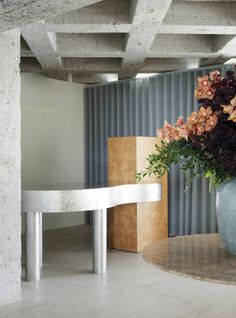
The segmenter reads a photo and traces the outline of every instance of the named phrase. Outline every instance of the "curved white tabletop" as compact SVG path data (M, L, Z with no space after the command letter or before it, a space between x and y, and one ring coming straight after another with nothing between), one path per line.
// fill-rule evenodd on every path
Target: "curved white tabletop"
M122 204L144 202L149 202L161 200L161 183L153 183L151 184L129 184L114 186L92 186L90 187L79 184L53 185L49 185L34 187L23 190L22 195L22 212L43 212L52 213L73 212L95 210L108 208Z

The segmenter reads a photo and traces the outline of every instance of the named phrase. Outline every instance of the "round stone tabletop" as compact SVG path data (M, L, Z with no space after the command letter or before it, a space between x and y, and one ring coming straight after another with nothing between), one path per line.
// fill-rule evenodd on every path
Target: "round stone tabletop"
M166 271L175 273L181 275L204 280L228 284L236 284L236 257L229 254L224 250L218 234L202 234L198 235L181 236L160 241L153 243L145 248L143 252L143 256L146 261Z

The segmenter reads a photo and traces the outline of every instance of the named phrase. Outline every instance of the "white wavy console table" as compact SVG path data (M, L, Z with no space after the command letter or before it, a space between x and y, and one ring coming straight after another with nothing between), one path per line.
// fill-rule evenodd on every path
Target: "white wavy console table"
M57 213L87 211L93 210L93 273L100 274L106 273L107 269L107 213L106 209L112 207L123 204L145 202L161 201L161 183L153 183L151 184L131 184L115 186L106 186L102 185L88 186L79 184L47 185L27 188L22 191L22 212L26 213L26 281L40 281L40 270L42 266L43 253L42 242L42 213Z

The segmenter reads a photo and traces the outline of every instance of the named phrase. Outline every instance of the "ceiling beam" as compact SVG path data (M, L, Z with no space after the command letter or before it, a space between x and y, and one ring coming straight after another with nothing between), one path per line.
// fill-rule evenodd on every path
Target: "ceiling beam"
M60 0L20 0L22 1L14 0L4 0L0 2L0 32L1 32L23 26L30 23L34 23L46 18L55 16L80 8L90 5L97 2L99 2L102 0L72 0L68 1Z
M157 27L157 33L166 34L186 34L213 35L221 34L224 35L231 35L236 34L236 25L222 26L213 25L203 26L195 24L189 25L188 26L184 25L173 25L164 24Z
M80 74L73 74L73 82L77 83L88 84L102 83L116 81L118 80L118 75L117 73L113 74L111 73L105 74L87 73L84 73Z
M108 58L104 59L92 58L62 58L63 66L64 71L74 73L94 72L99 73L115 73L119 72L121 65L121 59ZM176 70L187 68L194 68L199 66L199 58L157 58L153 59L151 58L147 58L140 69L140 72L149 73Z
M171 71L197 67L202 64L206 65L224 62L225 60L235 56L236 43L235 39L236 29L236 1L222 0L163 0L119 0L87 1L83 0L84 4L93 4L81 8L77 7L58 16L46 18L43 22L23 27L22 33L27 43L23 43L21 54L29 60L36 56L40 64L36 65L29 63L24 68L28 70L32 67L36 71L45 73L53 78L68 79L68 73L72 73L74 81L91 83L102 82L103 74L110 75L119 73L120 78L134 77L138 72L149 73ZM72 0L64 1L60 0L54 4L69 2L69 5L82 2ZM42 0L41 3L51 3L51 1ZM36 0L27 1L27 4L32 2L39 2ZM19 2L26 4L25 0ZM42 19L39 14L38 19Z
M48 33L44 32L43 28L40 27L44 22L30 25L28 25L22 28L22 35L24 39L42 67L48 72L54 71L58 71L62 69L62 65L61 58L56 55L57 46L56 39L56 33Z
M90 57L109 58L124 57L125 54L124 49L124 35L120 34L57 34L57 56L64 57ZM149 51L147 57L152 58L174 57L179 58L189 57L210 58L218 56L218 54L215 50L215 36L205 35L197 35L157 34ZM26 52L25 55L30 54L30 52Z
M131 77L135 75L138 71L142 65L146 57L154 39L156 35L156 29L155 25L161 24L172 1L173 0L133 0L131 13L133 16L132 27L127 39L127 43L126 48L124 59L123 59L121 71L119 73L119 78Z
M64 33L107 33L111 32L116 33L125 33L129 32L131 27L130 22L130 2L126 0L105 0L101 2L84 8L67 13L55 18L51 18L46 20L47 26L48 31Z
M194 59L188 58L182 58L184 59L178 58L163 58L155 59L149 58L151 59L146 59L141 69L140 68L140 73L155 73L162 72L179 70L184 69L197 68L199 65L199 59L197 58L192 58Z
M221 55L228 58L235 57L236 57L236 36L217 36L216 39L216 49L219 55Z
M236 10L236 1L214 0L210 1L198 0L178 1L174 0L171 5L162 23L155 24L151 27L158 33L177 34L236 34L236 17L234 13ZM97 4L62 16L54 19L49 19L47 23L48 31L71 33L75 32L84 33L99 33L120 32L129 33L133 27L128 17L129 9L126 7L126 16L122 10L117 7L117 2L114 0L109 5L116 10L115 19L113 13L113 21L111 12L106 7L108 3L106 0L106 6L102 3ZM100 13L102 14L104 21L99 20L96 16L96 7L100 7ZM168 1L163 1L164 5L168 5ZM122 2L121 8L125 6L125 4ZM133 2L133 9L135 6L135 2ZM129 3L126 0L126 6ZM149 19L146 23L151 21Z
M115 24L111 23L105 24L106 23L101 24L93 23L94 22L82 24L78 23L70 23L72 24L64 23L54 23L46 22L45 29L46 27L46 31L50 32L65 33L78 33L82 34L95 33L129 33L131 29L132 25L128 23L123 23Z
M61 57L108 57L124 57L125 42L125 38L123 34L62 34L57 34L57 55Z
M63 69L68 72L88 72L107 73L116 73L120 70L121 64L121 59L117 58L68 58L64 58L62 59L63 65Z
M73 82L77 83L88 84L102 83L106 82L117 81L118 79L118 74L116 73L98 73L84 72L76 73L76 72L71 74L71 72L66 70L55 72L50 72L46 74L45 73L45 72L41 67L35 58L22 58L21 61L20 68L21 72L26 73L34 73L41 74L53 79L61 80L65 81L69 81L71 77Z
M230 1L228 2L224 1L174 1L170 7L163 21L163 24L159 26L157 32L160 33L197 34L235 34L236 28L236 17L235 13L236 9L236 1Z
M162 34L157 34L148 54L148 57L153 58L176 57L176 58L193 57L205 58L218 56L215 50L215 36L205 35L196 35Z
M232 58L236 57L236 36L232 36L228 35L227 36L217 35L215 39L215 50L217 51L217 55L215 58L211 58L205 59L201 61L201 65L209 65L220 64L224 63L231 58Z

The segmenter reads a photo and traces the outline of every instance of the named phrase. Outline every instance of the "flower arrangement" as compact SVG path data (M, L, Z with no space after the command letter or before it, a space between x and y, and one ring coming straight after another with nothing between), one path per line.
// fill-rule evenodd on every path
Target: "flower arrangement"
M199 105L199 110L191 114L186 120L182 117L179 117L176 123L172 125L165 121L163 128L157 130L157 135L161 140L160 145L156 145L156 152L149 155L147 169L136 176L138 180L148 175L154 174L160 177L166 173L172 164L179 164L181 170L185 172L188 180L188 187L192 182L193 178L203 176L210 179L211 185L218 186L223 182L232 179L236 176L236 81L234 71L228 71L225 78L222 77L219 71L214 71L208 76L206 75L198 79L197 87L194 94L198 101Z

